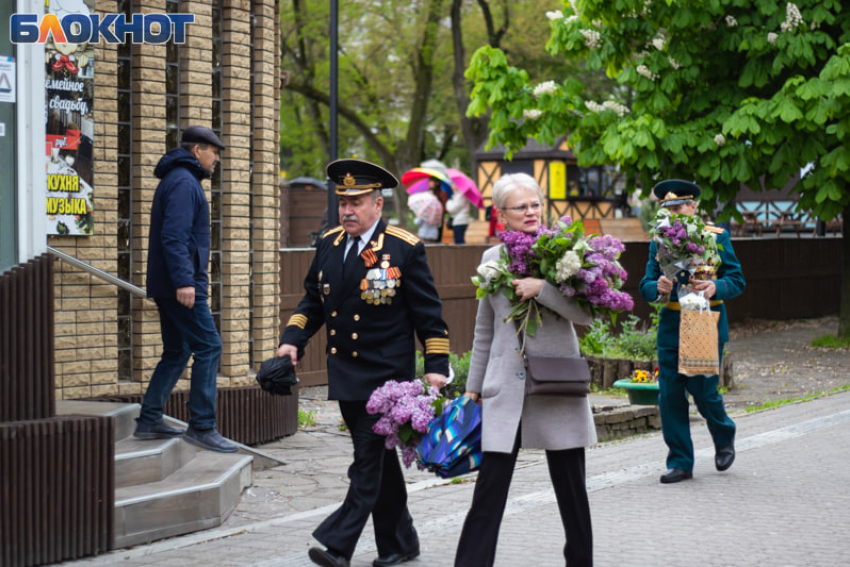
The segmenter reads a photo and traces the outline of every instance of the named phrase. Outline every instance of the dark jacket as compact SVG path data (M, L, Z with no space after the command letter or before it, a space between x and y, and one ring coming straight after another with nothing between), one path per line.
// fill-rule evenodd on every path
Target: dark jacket
M329 398L348 401L366 401L374 390L388 380L410 380L414 378L416 335L424 346L425 372L448 373L449 331L441 313L441 304L427 263L424 245L411 233L380 221L371 239L361 254L354 271L342 277L346 234L340 226L325 234L318 244L317 251L304 283L306 293L287 323L281 342L305 348L309 339L326 324L328 364ZM378 298L374 299L375 278L396 279L391 285L380 284L387 293L377 292ZM371 250L375 264L368 268Z
M164 155L153 172L161 180L155 193L151 215L146 287L149 298L175 298L177 288L194 285L197 298L206 298L208 287L207 269L210 246L210 230L209 205L200 182L210 176L189 152L181 148L174 148Z

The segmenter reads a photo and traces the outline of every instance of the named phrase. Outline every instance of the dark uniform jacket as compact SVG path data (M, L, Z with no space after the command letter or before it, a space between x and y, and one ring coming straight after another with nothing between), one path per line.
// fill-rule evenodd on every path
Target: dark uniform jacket
M322 325L326 324L329 386L329 400L366 401L373 391L388 380L412 380L415 372L415 334L425 347L425 372L448 374L449 339L447 326L441 315L441 304L426 260L425 247L418 238L405 230L387 225L381 220L357 261L356 268L343 276L343 259L347 235L341 226L330 231L321 239L304 284L306 292L287 324L280 342L303 348Z
M718 337L719 343L729 342L728 323L724 301L740 295L745 287L745 281L740 264L733 250L729 232L716 227L707 227L717 234L716 240L721 263L716 275L716 295L711 298L712 310L720 312L718 323ZM658 348L679 348L679 334L680 310L666 308L661 310L658 333ZM645 275L640 283L640 294L647 302L655 302L658 297L657 281L662 274L657 258L657 246L654 240L650 244L649 257ZM670 295L670 302L677 306L678 298L678 286L674 285L673 290ZM677 278L679 285L688 283L689 273L682 271Z
M176 288L194 285L197 299L206 298L208 291L208 278L207 269L210 245L210 223L208 202L200 182L209 175L191 153L182 148L174 148L164 155L153 173L161 180L156 190L152 207L146 284L148 296L152 298L176 298Z

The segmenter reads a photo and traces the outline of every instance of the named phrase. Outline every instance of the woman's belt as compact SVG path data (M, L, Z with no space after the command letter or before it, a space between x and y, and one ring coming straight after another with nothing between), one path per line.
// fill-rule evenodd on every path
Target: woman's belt
M680 311L681 309L680 305L678 301L670 301L664 306L668 309L676 311ZM710 300L710 306L713 307L723 304L723 300Z

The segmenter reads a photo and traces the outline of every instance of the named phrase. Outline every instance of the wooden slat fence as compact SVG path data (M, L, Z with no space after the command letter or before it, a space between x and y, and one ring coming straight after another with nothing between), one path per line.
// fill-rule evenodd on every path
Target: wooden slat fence
M738 321L748 318L781 319L815 317L838 313L841 279L842 238L819 238L815 239L742 239L733 241L733 247L742 265L747 284L744 294L728 302L729 321ZM443 315L449 325L451 350L459 355L471 348L476 309L475 290L470 281L487 245L433 245L426 247L428 259L443 305ZM303 281L316 250L281 250L281 330L304 294ZM639 296L638 287L647 263L649 244L644 241L627 242L621 261L629 274L625 288L635 299L635 314L647 320L651 309ZM313 338L298 373L303 386L327 383L325 348L326 344L325 330L321 329Z
M62 416L45 419L0 423L0 565L7 567L40 565L102 553L112 548L114 536L114 429L112 417Z
M272 441L296 433L298 426L298 387L293 388L293 395L285 396L272 395L256 386L234 388L218 388L217 395L216 427L223 436L246 445L256 445ZM189 390L173 391L164 407L164 414L186 422L190 421L189 403ZM142 403L143 394L128 394L98 398L98 401L113 401L125 403Z
M45 418L55 414L54 386L55 381L53 328L54 273L52 256L46 254L0 274L0 422Z

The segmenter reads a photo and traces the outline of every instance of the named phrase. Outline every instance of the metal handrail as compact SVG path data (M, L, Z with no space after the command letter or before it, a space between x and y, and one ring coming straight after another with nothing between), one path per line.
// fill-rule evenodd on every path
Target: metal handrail
M135 295L143 298L147 298L147 292L142 288L136 286L109 273L88 264L67 253L49 246L47 246L48 251L62 260L78 268L83 270L100 279L117 286Z

